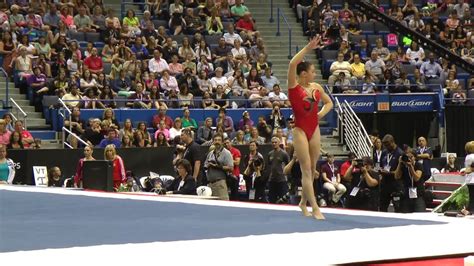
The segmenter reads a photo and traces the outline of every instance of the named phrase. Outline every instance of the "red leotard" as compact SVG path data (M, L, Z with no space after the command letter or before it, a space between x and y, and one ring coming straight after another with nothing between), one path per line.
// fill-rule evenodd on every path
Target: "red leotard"
M319 90L314 90L313 95L308 96L306 92L302 86L298 84L297 86L289 90L289 100L290 100L294 116L295 126L303 130L306 135L308 140L311 139L315 131L318 126L318 106L320 98L320 94Z

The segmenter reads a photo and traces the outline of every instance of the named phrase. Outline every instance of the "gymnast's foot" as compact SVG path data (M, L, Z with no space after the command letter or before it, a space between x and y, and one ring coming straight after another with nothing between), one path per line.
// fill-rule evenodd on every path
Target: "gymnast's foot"
M311 216L311 214L308 210L306 204L299 203L301 204L297 205L299 206L304 216L309 217Z
M319 209L315 210L313 210L312 214L313 218L314 218L318 220L324 220L325 218Z

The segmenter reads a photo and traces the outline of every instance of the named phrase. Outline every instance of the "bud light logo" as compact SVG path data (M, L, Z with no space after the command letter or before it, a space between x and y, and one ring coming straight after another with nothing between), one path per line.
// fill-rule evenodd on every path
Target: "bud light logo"
M415 100L411 100L406 102L402 102L396 101L392 102L392 107L404 107L415 108L424 107L428 107L432 106L433 102L431 101L423 101Z
M368 102L356 101L352 101L348 103L351 105L349 106L358 108L367 107L371 107L375 104L372 102Z

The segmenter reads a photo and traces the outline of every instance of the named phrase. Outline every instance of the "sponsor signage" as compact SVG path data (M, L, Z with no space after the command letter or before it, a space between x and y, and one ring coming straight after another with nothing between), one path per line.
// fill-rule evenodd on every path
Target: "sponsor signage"
M347 101L356 113L391 112L431 112L436 110L438 106L436 106L438 94L436 93L422 93L418 94L414 93L406 94L370 94L364 95L350 94L334 94L334 97L338 98L339 102Z

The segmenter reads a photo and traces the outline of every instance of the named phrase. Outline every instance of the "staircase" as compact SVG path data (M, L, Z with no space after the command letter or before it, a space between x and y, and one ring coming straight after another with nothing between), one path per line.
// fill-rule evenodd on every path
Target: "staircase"
M425 186L427 190L431 192L433 196L433 202L431 206L427 206L427 210L431 211L438 206L445 200L457 189L464 183L466 178L462 176L455 174L434 174L430 179L425 182Z
M287 0L273 0L273 14L274 22L270 23L270 0L253 0L244 2L249 9L253 17L256 21L256 25L258 30L261 34L268 52L268 59L273 65L272 69L274 74L280 81L283 90L287 90L287 79L286 79L289 61L288 54L289 54L288 47L288 28L282 16L280 16L280 36L276 36L277 30L277 8L279 7L282 13L285 15L292 30L292 41L291 54L292 56L300 49L308 43L308 37L304 35L301 24L296 22L296 16L292 8L290 8ZM315 53L306 55L306 59L314 64L316 68L316 82L321 83L325 83L322 78L318 61Z

